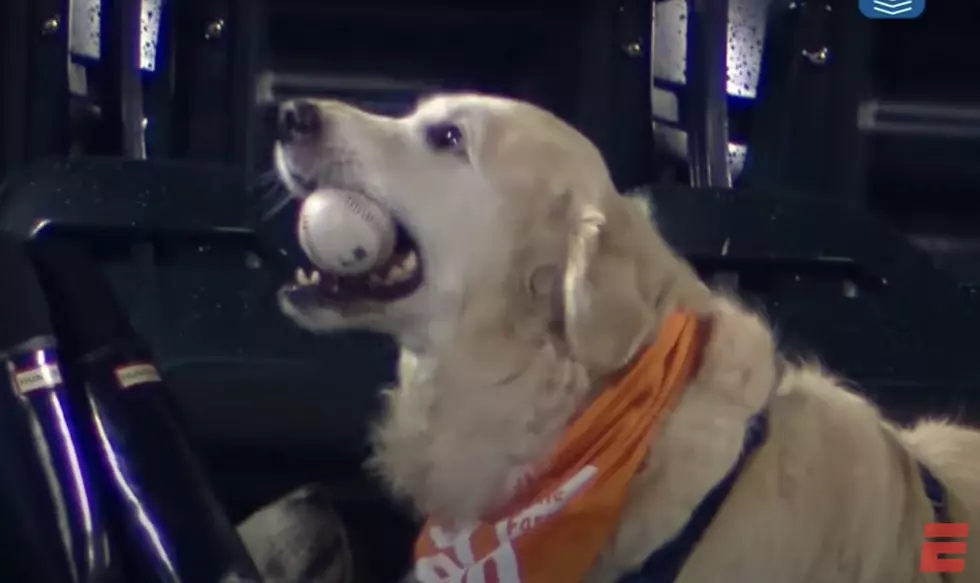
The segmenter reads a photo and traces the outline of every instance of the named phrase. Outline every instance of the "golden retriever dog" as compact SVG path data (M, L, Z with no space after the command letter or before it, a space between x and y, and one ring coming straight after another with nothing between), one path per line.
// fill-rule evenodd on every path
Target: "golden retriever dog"
M303 271L278 294L282 311L300 327L316 332L365 329L391 334L401 346L398 385L386 392L386 411L374 430L372 464L396 495L445 527L428 531L435 545L455 554L423 556L408 580L473 582L672 581L679 583L911 583L980 581L980 541L964 552L962 541L937 541L957 572L939 573L925 562L938 552L923 551L930 522L980 524L980 433L943 421L924 421L909 430L885 421L876 406L816 364L798 364L782 358L768 322L732 298L709 289L659 235L647 206L616 191L601 155L589 140L558 118L528 103L479 95L442 95L424 100L405 118L377 116L333 100L296 100L283 105L276 153L277 173L295 197L310 199L320 187L344 189L370 196L391 212L399 227L394 257L367 275L341 276ZM474 568L473 548L459 548L458 538L488 522L544 470L570 428L661 337L676 314L692 316L704 332L694 369L679 381L676 402L665 409L618 501L594 512L615 517L597 552L580 550L587 529L562 539L557 530L533 540L566 545L565 560L588 566L573 576L559 560L529 576L532 551L517 568L492 552L493 565ZM535 507L543 511L516 529L547 527L551 510L573 502L578 490L563 490ZM762 438L750 445L747 431L762 419ZM672 549L660 567L649 563L660 549ZM505 526L500 542L525 536ZM420 564L434 556L446 565Z

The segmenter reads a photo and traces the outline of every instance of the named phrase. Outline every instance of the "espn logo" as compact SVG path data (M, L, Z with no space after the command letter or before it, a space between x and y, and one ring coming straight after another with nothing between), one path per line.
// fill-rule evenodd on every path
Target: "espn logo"
M925 573L961 573L965 571L965 558L952 558L956 556L962 557L966 555L969 530L969 525L965 523L930 523L925 526L924 533L925 539L964 539L962 540L927 540L923 543L921 551L920 572Z

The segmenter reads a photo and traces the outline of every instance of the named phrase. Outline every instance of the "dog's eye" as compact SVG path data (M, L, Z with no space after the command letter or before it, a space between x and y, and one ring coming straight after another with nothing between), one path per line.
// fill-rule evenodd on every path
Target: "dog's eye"
M426 130L426 140L428 144L434 151L441 152L459 152L464 148L463 134L458 126L451 124L440 124L428 127Z

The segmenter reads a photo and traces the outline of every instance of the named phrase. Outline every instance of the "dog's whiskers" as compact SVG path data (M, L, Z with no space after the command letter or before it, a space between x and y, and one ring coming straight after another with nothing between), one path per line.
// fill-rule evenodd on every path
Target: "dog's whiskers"
M278 172L274 167L261 173L256 177L255 184L258 187L267 187L281 182Z
M292 201L295 197L288 193L284 198L275 203L267 210L263 214L261 220L265 221L267 220L276 214Z
M267 220L280 211L291 202L299 198L298 196L290 192L281 185L276 185L262 196L263 202L270 201L269 208L262 213L262 221Z
M254 187L259 193L255 202L257 207L269 207L261 212L261 221L265 221L278 212L297 197L292 193L282 181L275 169L258 174L254 182Z

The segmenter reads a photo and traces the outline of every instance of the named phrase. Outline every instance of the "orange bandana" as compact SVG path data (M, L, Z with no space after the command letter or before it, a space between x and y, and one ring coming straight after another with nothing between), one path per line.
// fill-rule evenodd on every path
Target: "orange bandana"
M617 528L631 481L644 462L654 435L678 400L697 365L704 330L694 314L679 311L666 318L656 342L641 353L629 369L596 398L568 427L543 473L534 478L521 495L522 502L493 520L485 520L452 532L430 519L424 526L415 546L415 578L422 583L575 583L583 580Z

